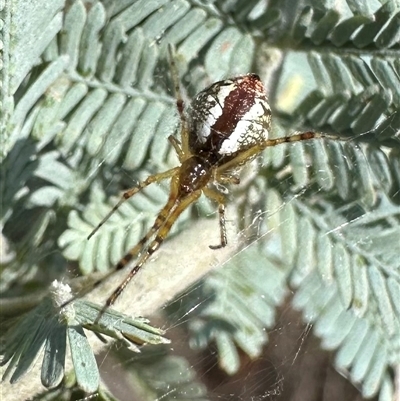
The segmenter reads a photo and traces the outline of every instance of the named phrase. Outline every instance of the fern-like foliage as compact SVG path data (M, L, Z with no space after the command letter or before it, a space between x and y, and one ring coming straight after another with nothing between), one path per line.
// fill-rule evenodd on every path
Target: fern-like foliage
M171 321L179 321L189 310L196 309L195 315L188 321L188 328L192 335L190 342L193 349L205 349L214 340L220 356L220 367L230 374L236 373L240 367L240 359L237 346L254 359L261 355L263 347L268 341L268 335L264 328L273 328L275 321L275 312L276 306L281 304L287 294L286 276L285 271L278 267L275 260L270 261L265 256L261 259L259 247L253 246L249 249L236 255L228 265L212 274L200 285L190 290L190 296L182 306L180 298L169 306L168 315Z
M17 1L15 7L3 6L1 92L2 109L1 224L14 256L2 268L0 286L3 296L30 295L30 291L41 289L63 274L73 260L82 274L107 270L139 239L167 198L167 186L150 187L127 202L90 242L85 237L114 204L113 196L153 172L165 170L178 164L166 138L179 127L166 51L168 43L176 46L176 61L185 95L189 98L215 80L252 71L259 73L266 82L275 118L273 136L280 136L307 129L334 132L344 141L322 140L267 149L257 177L244 183L234 193L240 217L238 223L250 240L225 268L212 273L182 300L174 314L169 309L172 322L181 313L189 317L190 345L200 350L215 341L222 369L231 374L239 369L238 348L254 359L261 355L269 337L265 330L275 325L275 311L289 290L295 290L293 305L303 312L305 320L312 323L325 348L336 352L335 367L359 387L366 398L379 393L382 400L390 400L394 391L392 373L399 362L397 343L400 315L399 243L400 199L400 69L399 4L394 0L388 2L341 0L332 7L322 1L274 1L125 0L70 0L63 2ZM168 362L134 366L149 394L165 395L168 385L178 386L177 372L192 373L181 359L174 370ZM195 223L189 210L175 227L179 232L188 221ZM158 387L150 382L155 374L170 376ZM199 383L199 392L188 398L206 399L206 392ZM203 203L199 212L205 216L214 209ZM179 397L187 393L193 379L188 378Z

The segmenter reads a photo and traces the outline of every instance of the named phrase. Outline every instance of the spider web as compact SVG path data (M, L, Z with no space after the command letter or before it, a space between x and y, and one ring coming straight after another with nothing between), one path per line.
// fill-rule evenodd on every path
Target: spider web
M219 367L222 356L212 344L208 351L191 351L188 345L192 336L184 329L195 317L208 298L198 298L182 317L172 313L164 306L166 300L171 299L171 294L179 293L206 274L204 279L225 268L234 259L260 244L270 244L269 250L273 256L278 246L273 238L285 224L275 218L298 201L303 201L309 191L316 197L323 189L315 189L313 181L308 186L298 191L296 196L289 192L287 198L276 208L268 208L259 203L259 194L254 190L249 194L254 209L245 216L237 219L238 207L234 200L227 211L229 244L227 248L216 252L208 249L208 245L218 240L218 226L216 213L212 219L201 219L189 226L179 235L165 243L121 297L116 308L129 314L133 308L138 315L149 316L158 308L164 309L166 316L152 315L151 322L167 330L167 336L173 341L167 355L188 361L181 372L203 386L202 398L213 399L261 400L265 399L280 400L291 399L289 394L314 392L322 395L327 390L321 389L321 382L327 382L326 377L334 375L333 383L339 380L339 376L329 365L329 355L321 356L319 341L310 335L312 324L293 311L291 300L293 296L290 289L278 309L276 322L265 330L269 338L262 348L262 353L254 360L240 350L240 369L231 376L224 373ZM118 359L114 359L108 350L97 359L102 371L102 376L112 391L120 400L131 399L139 380L137 372L143 364L139 357L125 354L120 350ZM121 272L92 294L91 299L101 304L109 293L116 287L126 272ZM244 183L253 181L260 169L256 160L244 173ZM167 388L153 399L179 398L175 393L179 386ZM311 362L306 359L308 354L314 362L323 359L317 378L312 376L318 373L309 373ZM355 390L343 379L341 386L346 386L345 394ZM201 289L201 282L190 288L193 293ZM360 160L365 160L363 151L358 149ZM94 348L100 346L98 339L93 339ZM340 224L332 227L331 231L340 230ZM202 251L193 253L193 244ZM122 383L126 383L127 389L124 396ZM189 272L187 277L181 274L186 268ZM356 218L346 224L357 223ZM203 266L193 270L192 265ZM287 177L278 184L283 186ZM154 365L151 372L158 372ZM313 381L316 388L310 390ZM365 235L364 241L371 238ZM129 375L134 376L132 383ZM234 221L240 221L237 227ZM141 399L140 390L137 399ZM238 198L243 195L238 191ZM121 370L121 375L114 373ZM178 297L177 302L184 298ZM243 247L244 239L247 245ZM144 347L143 354L147 352Z
M288 279L292 283L279 306L276 321L265 329L269 337L262 347L262 353L252 360L243 350L239 351L240 367L232 376L225 373L219 367L225 356L212 345L208 351L191 351L188 345L192 336L184 329L196 316L197 310L201 308L208 298L200 298L181 316L169 312L164 303L171 299L171 295L181 292L204 276L204 281L216 271L226 268L232 260L260 244L268 244L267 250L272 255L278 254L283 246L275 241L274 237L286 223L276 217L283 214L297 202L304 204L303 200L310 198L318 199L324 190L311 179L305 187L292 190L294 183L284 171L275 181L285 198L274 207L269 207L260 196L257 178L269 162L267 158L264 166L258 159L247 167L242 175L243 188L239 187L232 197L231 205L227 210L229 243L226 249L215 251L209 249L208 245L218 242L218 225L216 212L212 219L202 218L183 229L182 233L165 243L121 297L117 309L129 314L134 310L137 315L150 316L158 308L164 309L167 317L156 315L151 318L152 323L167 330L167 336L173 340L168 354L190 361L183 369L192 379L205 386L201 398L226 400L231 399L256 401L265 399L280 400L290 399L291 393L300 393L307 365L306 354L311 354L314 360L325 359L319 369L335 376L336 381L339 377L329 366L329 356L315 357L316 353L321 354L318 341L310 335L312 324L293 311L291 299L300 279L295 274ZM121 400L132 398L133 385L126 379L127 389L124 395L120 378L114 371L137 371L138 357L129 355L116 360L107 350L99 359L105 381ZM101 304L109 293L117 286L126 272L122 271L91 295L91 299ZM325 390L318 387L324 379L322 373L317 381L311 373L304 394L308 394L313 379L316 384L315 392L322 394ZM154 399L180 398L173 394L179 386L166 389ZM368 163L363 150L357 149L358 158L352 160L354 169L363 161ZM339 230L346 224L355 224L358 218L331 227L331 232ZM250 204L245 215L241 215L240 202ZM280 149L294 149L304 145L299 143L287 146L281 144ZM196 292L201 289L201 282L191 288L190 292ZM352 386L344 380L347 395L351 393ZM311 148L320 141L312 140L307 146ZM204 213L207 207L199 207L198 214ZM283 160L290 158L292 154L288 153L283 155ZM371 236L365 236L362 241L370 240ZM291 168L296 169L296 163L291 162ZM194 245L202 251L193 251ZM187 266L197 266L194 270ZM187 276L181 273L188 270ZM134 382L138 382L137 373ZM139 393L136 399L142 399ZM94 339L93 344L99 341Z
M126 399L132 399L132 391L137 391L137 399L239 399L241 400L284 399L290 397L286 391L293 387L293 398L312 399L312 394L306 397L294 383L304 384L311 388L307 364L299 364L304 355L312 353L313 358L320 348L319 339L314 344L310 329L322 339L322 347L337 351L341 339L328 328L336 327L330 322L343 321L343 326L348 326L348 310L362 317L366 316L381 331L366 331L371 340L359 354L366 357L363 364L360 357L351 368L350 352L336 354L343 368L342 374L350 378L354 383L368 382L372 390L365 385L365 393L375 394L382 383L382 401L390 398L387 395L395 391L391 387L393 380L388 375L383 378L383 369L376 371L369 370L371 364L381 368L383 359L392 368L398 361L392 355L399 355L388 347L379 353L378 335L389 340L391 338L382 334L398 333L398 316L400 311L391 297L399 288L396 274L398 254L393 258L394 238L398 233L398 212L393 205L399 199L398 185L400 181L396 167L399 167L398 153L392 152L390 162L385 159L385 152L374 152L372 146L364 157L364 152L355 151L350 158L340 148L337 154L343 159L348 157L355 172L358 205L349 200L347 205L321 202L331 171L326 164L319 164L322 159L314 158L316 169L326 173L320 181L308 181L308 161L299 165L292 161L302 159L302 146L293 145L288 153L285 146L273 152L264 159L272 171L279 171L275 178L267 175L266 168L260 168L260 177L250 172L247 177L253 183L238 189L232 199L233 208L228 211L228 219L238 222L238 228L228 233L230 239L229 247L217 252L209 250L207 245L218 242L218 225L216 219L189 219L189 216L182 216L182 226L177 227L182 234L167 242L148 265L148 263L139 278L132 283L119 303L118 308L132 315L133 313L151 316L155 325L158 321L160 326L168 329L168 334L174 340L167 350L165 359L159 359L151 369L140 361L138 356L127 355L124 361L119 349L119 359L113 359L112 353L108 351L99 358L105 376L111 378L106 382L113 386L116 394L124 381L129 390ZM165 138L167 130L159 121L167 121L163 118L171 114L173 102L171 98L164 104L156 102L148 107L142 95L130 102L124 114L130 124L138 123L132 133L127 127L122 134L119 126L110 131L105 121L114 122L111 117L118 114L132 92L127 92L129 96L108 96L111 92L104 86L91 92L91 97L79 92L82 88L80 80L75 87L77 96L86 99L81 103L76 99L71 114L66 119L68 103L63 102L62 116L59 119L46 118L54 112L54 105L59 102L52 101L64 96L67 90L64 84L55 86L56 92L48 91L49 96L44 96L44 108L36 107L35 102L39 98L41 102L46 89L67 65L67 59L72 59L72 69L81 77L98 70L96 65L97 58L100 62L100 70L106 73L101 77L108 82L116 65L112 60L119 60L111 46L103 46L103 56L99 58L96 43L92 38L97 37L99 27L103 27L106 18L105 8L99 3L86 9L82 2L73 2L61 40L54 40L54 33L62 25L57 2L52 14L57 16L49 24L48 8L37 7L44 12L40 19L29 18L29 24L24 19L14 18L23 27L30 27L31 21L46 21L37 25L47 27L47 40L36 41L36 47L31 41L21 41L22 46L15 47L18 50L15 66L19 64L23 68L10 69L13 90L23 81L24 85L18 91L23 101L15 110L18 112L10 125L19 124L29 117L26 126L24 122L24 136L29 132L34 121L33 138L43 138L38 146L30 141L17 142L17 151L9 154L22 162L20 174L6 174L10 209L12 205L18 212L20 204L15 202L18 198L13 191L23 189L26 177L21 182L13 177L26 175L29 177L36 171L36 179L55 182L57 185L39 186L39 190L33 193L28 207L50 208L39 226L29 227L33 218L22 218L16 220L24 224L13 224L13 219L8 222L10 226L17 227L14 238L23 237L23 230L34 231L30 244L42 252L19 252L29 256L23 257L23 264L37 265L46 255L46 249L55 249L54 243L41 242L40 238L53 216L52 204L62 212L69 208L75 210L83 206L75 207L82 192L74 189L90 184L90 180L82 169L82 178L79 173L75 177L73 169L80 164L81 144L92 155L96 156L95 165L99 162L106 164L104 154L115 162L121 148L126 147L128 156L124 156L125 168L134 169L140 166L147 156L149 146L158 151L150 152L153 155L165 155L167 141L156 141L149 145L150 138ZM296 30L295 41L288 37L295 49L299 38L310 38L313 44L324 43L330 35L327 29L334 33L334 42L329 42L327 50L335 43L335 46L346 44L339 56L329 58L325 48L320 54L307 40L305 49L312 54L308 56L313 67L319 71L322 86L329 82L328 74L334 84L340 84L333 90L334 96L323 96L317 103L315 98L308 99L319 106L308 110L319 111L312 114L310 120L320 128L332 115L326 111L331 110L337 100L347 107L346 119L354 117L362 125L371 121L366 111L385 113L390 104L390 111L399 101L394 89L397 87L396 64L384 60L389 54L385 51L396 45L396 28L392 22L397 22L389 1L376 15L368 9L363 23L356 14L350 21L353 28L342 36L334 29L338 15L334 10L326 14L318 9L304 8ZM170 313L164 306L175 295L194 285L188 294L201 293L202 284L197 281L203 276L203 282L209 282L220 274L219 279L230 262L263 244L268 255L275 257L281 253L284 262L299 267L291 270L287 277L288 286L284 297L276 303L276 314L269 324L265 324L264 334L268 334L268 342L258 339L262 351L255 356L250 346L251 341L234 343L235 348L218 349L218 353L212 340L208 351L190 351L188 345L193 336L185 328L198 318L198 313L211 297L203 296L195 300L182 316ZM219 34L217 29L226 22L213 16L200 25L204 28L202 35L196 30L191 38L198 36L180 49L186 48L184 59L194 61L196 53L206 53L206 69L213 72L213 80L228 72L233 65L236 70L249 71L256 47L251 32L244 35L236 27L228 26ZM153 80L150 78L157 63L158 48L152 45L160 39L153 34L161 25L157 23L149 24L147 18L144 27L148 34L143 34L141 27L131 35L127 44L139 47L137 60L144 58L143 67L135 79L140 89L153 87ZM350 243L352 249L367 249L369 253L346 252L346 246L336 246L334 254L343 259L344 269L333 271L323 268L329 264L319 264L314 269L307 267L313 252L307 245L311 243L320 245L332 235L340 245L339 237L353 227L356 234ZM87 128L83 134L82 144L78 137L81 130L70 124L64 135L60 138L62 154L69 154L70 150L78 150L70 160L69 169L57 162L53 152L38 159L42 168L35 171L36 158L31 158L30 155L40 154L50 139L63 130L70 117L79 117L78 120L83 123L87 115L84 111L101 109L100 118L93 118L93 124L77 124ZM375 50L375 42L371 35L371 14L377 22L372 31L376 28L382 29L379 34L379 52L366 52L372 60L373 68L365 74L365 67L346 45L354 38L357 50L366 46L366 49ZM93 295L94 299L103 304L107 294L120 282L124 272L109 281ZM79 260L87 267L104 267L110 251L104 258L99 255L92 259L92 266L85 263L89 257ZM205 217L215 211L204 203L190 212ZM236 352L240 363L231 359L237 366L236 372L226 375L222 372L232 365L226 362ZM326 302L334 306L325 318L314 323L314 318L327 306L323 302L325 294ZM231 48L238 54L231 58L229 50L224 57L219 57L227 38L234 44ZM373 89L371 93L353 93L359 86L347 78L357 75L364 89ZM334 297L329 291L321 295L322 286L337 281L338 290ZM111 45L119 43L120 37L115 41L121 30L106 30L111 35L105 37ZM369 276L363 275L366 257L372 255L377 263L370 266ZM20 275L13 273L10 284L18 280L26 282L28 275L18 266ZM199 76L208 79L207 73L202 67L197 69L197 77L191 81L203 87L202 79L197 79ZM141 201L151 213L157 214L158 205L151 204L150 196ZM305 235L294 236L286 222L291 219L299 223L297 231ZM99 249L107 251L118 241L92 243L88 247L95 247L100 243ZM327 382L326 365L315 374L318 383ZM314 226L322 227L325 220L330 223L329 230L321 238ZM68 56L59 56L56 47L68 43ZM37 64L46 43L50 43L42 66ZM327 400L326 393L320 386L314 398ZM65 259L61 262L56 258L47 263L49 266L65 266ZM122 56L124 69L126 67L130 74L138 67L133 68L129 58L126 64ZM220 330L220 336L216 337L222 345L229 345L229 341L221 342L221 333L225 334L225 341L230 330ZM35 86L30 87L30 76L43 78ZM303 316L291 314L293 304L303 311ZM374 170L375 177L379 177L379 183L369 179L369 174L362 174ZM330 66L329 72L314 67L325 63ZM91 338L92 347L100 349L98 338ZM364 99L369 107L358 109L358 101ZM116 194L120 188L119 181L108 193ZM283 167L290 158L292 169L285 172ZM25 8L14 7L21 15L32 15L24 11ZM246 213L237 206L247 203L249 207ZM10 390L22 397L19 386ZM348 276L349 265L358 275ZM25 75L31 66L40 66L28 75ZM296 211L308 218L296 220ZM153 314L156 309L165 311L161 316ZM133 231L123 233L125 237L134 237ZM13 102L4 103L11 113ZM83 41L75 40L83 29ZM98 153L100 143L104 140L106 146ZM379 203L376 203L376 187L379 187ZM308 147L312 150L318 146L316 141ZM170 379L160 377L166 373L171 372ZM185 68L196 69L192 61ZM280 18L280 13L275 13L276 21L285 19ZM42 76L38 71L48 64ZM398 133L387 140L398 140ZM113 169L108 177L112 186ZM59 235L46 233L53 240ZM12 173L20 171L10 164ZM276 240L276 236L283 237L285 243ZM157 160L153 160L156 171L159 166ZM380 358L371 359L374 351ZM380 147L379 139L374 142L375 147ZM260 194L266 192L266 199L260 198ZM334 161L332 165L339 166L344 164ZM20 37L30 38L31 35L20 34ZM77 235L74 238L78 243L82 238ZM281 341L293 337L294 342ZM340 117L334 122L344 124ZM122 374L131 375L125 381ZM392 172L389 171L391 163L395 166ZM286 173L293 173L294 181ZM37 371L33 375L37 379L40 375ZM148 191L157 191L158 185ZM68 260L76 260L80 258L67 257ZM147 378L139 373L148 372ZM288 9L294 10L291 1ZM94 43L95 46L86 46L86 43ZM392 23L382 25L382 20ZM151 37L151 47L146 38ZM372 373L378 378L374 383ZM240 239L247 241L247 248ZM297 73L299 65L292 69ZM297 375L293 379L291 375L294 371ZM15 136L8 145L14 144ZM45 273L38 277L41 282ZM329 211L329 206L334 205L334 209ZM180 295L178 302L185 300ZM360 23L367 24L358 29ZM171 356L175 365L166 362L171 361ZM206 38L200 42L197 37ZM337 175L343 178L339 169ZM352 70L359 69L358 75ZM84 29L84 21L89 22ZM214 69L214 61L219 61ZM343 79L338 79L338 71ZM158 100L158 92L153 92ZM20 153L28 153L28 158ZM199 250L194 251L194 243ZM268 351L276 350L276 355ZM107 96L110 101L103 102ZM16 264L21 265L19 257ZM339 336L344 332L337 330ZM141 395L139 390L145 386ZM311 348L305 346L311 342ZM148 347L143 348L144 355ZM54 255L54 250L47 253ZM219 368L222 362L224 369ZM122 141L121 134L126 138Z
M196 221L192 227L186 227L181 234L164 244L145 267L142 274L121 297L118 308L129 314L132 305L140 304L140 309L135 308L135 313L147 316L155 310L154 302L163 302L158 305L165 313L153 315L151 321L166 329L173 345L165 352L171 357L180 358L188 363L181 365L182 373L201 385L202 393L189 396L185 393L188 398L250 401L298 399L343 399L344 395L350 399L358 396L356 389L336 372L331 365L332 354L321 351L320 341L312 335L312 317L304 317L293 309L294 291L309 271L294 271L288 279L291 284L277 310L277 318L272 327L266 328L268 339L262 347L262 353L253 359L243 350L239 350L240 368L229 376L220 365L224 357L223 352L212 341L207 350L192 351L189 346L193 337L187 328L208 299L201 294L181 316L162 305L173 294L179 293L206 274L205 281L217 271L226 268L235 257L260 244L269 244L267 251L274 255L282 251L283 244L277 244L274 237L285 224L275 217L281 215L295 203L304 204L303 199L312 199L318 203L323 197L324 189L313 180L293 191L294 183L284 171L276 182L285 197L276 207L267 207L253 183L264 166L257 159L242 173L242 183L247 192L250 186L250 196L246 197L240 187L231 198L239 197L239 202L233 200L233 205L227 209L229 246L219 252L208 250L208 245L218 242L218 224L215 218ZM133 386L127 383L124 391L116 371L121 371L121 376L132 370L128 377L132 376L135 383L140 382L140 370L147 351L140 357L119 353L118 359L113 358L108 350L98 358L103 369L103 376L108 386L119 399L132 399ZM95 293L93 299L101 303L105 297L121 280L124 272L108 281L106 287ZM179 399L179 383L158 393L154 399ZM351 160L352 168L357 168L358 163L369 163L362 149L356 148L357 157ZM331 226L327 235L348 225L356 224L362 216ZM177 270L184 270L190 264L204 267L188 271L188 276L179 274L179 286L173 276ZM238 218L240 201L251 204L245 215ZM209 206L200 205L196 212L209 216ZM189 293L201 293L201 282L191 287ZM150 291L147 284L143 286L147 275L155 283ZM162 265L162 277L155 277L159 270L158 265ZM313 139L307 146L311 148L319 141ZM182 294L174 303L185 302ZM304 144L289 145L291 150ZM292 156L289 152L283 155L284 160ZM291 162L291 169L296 170L296 162ZM372 240L368 234L362 241ZM140 390L135 396L141 400ZM274 154L268 163L274 163Z
M167 330L167 335L173 341L167 355L187 359L186 372L205 386L208 399L251 401L293 399L293 394L297 394L298 399L309 399L316 394L323 395L328 400L342 399L343 393L348 397L357 396L357 390L331 367L331 354L320 350L320 341L311 334L313 325L294 310L292 305L293 293L289 290L277 311L277 319L273 327L267 330L269 339L263 347L262 355L253 360L241 350L240 355L240 369L232 376L225 373L219 366L219 360L223 359L213 343L206 351L192 351L189 346L191 336L187 331L187 327L191 320L196 318L196 312L207 302L207 298L198 298L182 316L163 306L164 314L156 314L151 320ZM275 216L297 200L301 200L310 188L311 184L283 202L276 210L257 209L251 216L242 217L244 228L235 233L238 227L234 227L235 206L228 209L228 236L231 248L218 260L215 250L209 255L216 270L221 269L248 248L264 242L273 242L274 233L279 230L279 225L269 228L265 221L273 220ZM170 291L165 285L165 279L170 276L167 265L172 265L174 269L182 267L189 262L209 264L207 244L211 243L211 237L218 239L217 223L215 219L197 222L197 227L187 228L184 234L173 239L164 245L146 268L144 274L151 274L152 265L161 263L166 270L164 277L155 287L157 291ZM117 360L111 357L108 350L98 358L104 370L104 379L112 391L121 400L132 399L132 387L128 384L128 390L123 391L119 380L115 380L115 371L140 370L142 357L124 355ZM131 305L135 303L134 298L143 296L138 289L142 285L138 282L123 295ZM191 247L196 243L194 238L198 238L196 247L204 245L201 255L186 254L179 250ZM180 398L175 394L178 388L170 387L154 399ZM253 179L258 168L255 161L246 174ZM201 282L190 288L191 293L201 292ZM241 237L251 241L246 247L238 246ZM330 399L325 396L330 386L339 386L336 391L331 391ZM191 276L183 287L196 280ZM174 303L184 302L181 295ZM312 189L315 196L321 191ZM200 241L198 232L204 233ZM99 300L104 299L104 291ZM133 373L136 380L138 373ZM132 299L132 293L137 294Z

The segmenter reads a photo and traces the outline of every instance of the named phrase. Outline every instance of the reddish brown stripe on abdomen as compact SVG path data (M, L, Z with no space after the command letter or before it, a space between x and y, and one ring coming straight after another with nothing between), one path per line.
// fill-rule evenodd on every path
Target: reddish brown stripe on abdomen
M237 124L255 103L256 94L265 91L262 84L257 75L249 75L242 77L242 81L225 99L223 106L223 111L211 129L218 134L213 136L213 147L218 148L219 143L214 143L214 141L219 142L223 139L227 138L234 130Z

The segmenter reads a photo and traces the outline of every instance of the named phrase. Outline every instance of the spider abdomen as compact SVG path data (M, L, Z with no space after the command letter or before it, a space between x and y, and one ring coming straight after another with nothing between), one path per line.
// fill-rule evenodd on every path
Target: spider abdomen
M270 127L271 113L269 105L262 82L255 73L216 82L199 93L194 99L186 112L189 131L189 144L191 152L198 155L207 154L213 158L215 163L223 159L225 162L239 153L263 142L268 139L268 131Z

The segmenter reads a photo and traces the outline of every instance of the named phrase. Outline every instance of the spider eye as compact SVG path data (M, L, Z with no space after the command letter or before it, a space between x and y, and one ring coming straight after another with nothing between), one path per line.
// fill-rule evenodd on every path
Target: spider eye
M189 129L189 142L192 153L211 153L218 158L233 156L240 152L248 149L258 143L262 143L267 139L270 126L271 113L264 87L259 77L255 73L217 82L202 91L196 96L187 112L187 117Z

